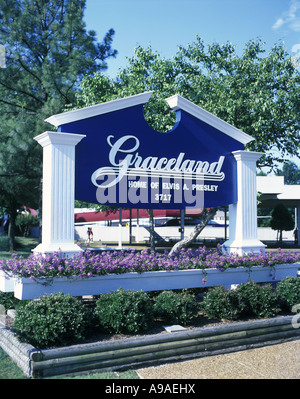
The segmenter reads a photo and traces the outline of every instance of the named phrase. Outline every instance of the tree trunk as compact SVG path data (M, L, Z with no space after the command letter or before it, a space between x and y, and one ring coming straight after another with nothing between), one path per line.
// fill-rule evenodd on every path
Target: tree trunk
M150 249L153 251L155 251L155 246L154 229L154 224L153 213L153 209L149 209L148 212L149 212L150 224Z
M279 245L282 245L282 231L284 230L279 230Z
M206 226L209 221L210 220L214 217L217 211L217 208L210 208L209 210L205 209L203 211L200 223L196 225L190 236L176 243L172 248L169 254L170 257L175 251L176 251L182 248L185 248L189 246L197 237Z
M12 203L9 220L8 236L9 238L8 250L10 251L14 251L15 249L15 234L16 220L17 212L15 208Z

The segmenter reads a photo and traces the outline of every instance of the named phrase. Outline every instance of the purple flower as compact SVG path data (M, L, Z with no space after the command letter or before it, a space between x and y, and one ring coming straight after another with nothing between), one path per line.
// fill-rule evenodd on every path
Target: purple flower
M250 254L240 256L236 254L223 254L220 248L214 249L208 249L204 247L196 249L182 249L176 252L169 258L167 250L163 253L155 253L148 250L125 252L126 251L104 252L96 254L89 250L81 253L76 257L69 259L64 259L61 253L49 254L45 256L34 254L25 259L14 254L8 259L4 259L0 260L0 269L7 275L14 275L32 278L43 277L47 278L64 276L67 277L77 276L81 278L85 278L97 275L104 275L110 273L122 273L135 272L142 273L148 271L162 270L167 271L173 270L200 269L214 268L223 271L230 267L245 267L250 268L254 266L273 267L277 264L294 263L300 260L300 253L278 251L265 254ZM207 279L203 279L204 285Z

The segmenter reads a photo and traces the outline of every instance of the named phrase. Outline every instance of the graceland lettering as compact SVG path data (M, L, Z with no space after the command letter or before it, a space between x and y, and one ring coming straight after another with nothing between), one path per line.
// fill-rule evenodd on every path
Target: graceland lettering
M99 188L108 188L117 184L125 176L165 177L182 178L186 180L200 179L211 181L224 181L225 175L222 169L225 157L220 155L218 161L210 163L207 161L185 159L185 153L181 153L175 158L169 158L163 157L161 158L150 156L142 158L137 151L140 145L139 139L132 135L127 135L120 138L114 143L112 143L113 135L107 136L107 142L111 148L109 155L109 161L111 166L102 167L93 172L91 178L92 184ZM97 179L103 179L104 176L116 176L113 180L109 179L105 182L98 184ZM129 141L133 141L133 145L129 145Z

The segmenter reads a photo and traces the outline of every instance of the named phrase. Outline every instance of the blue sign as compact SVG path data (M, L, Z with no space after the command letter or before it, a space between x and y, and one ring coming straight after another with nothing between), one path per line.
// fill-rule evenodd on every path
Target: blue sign
M153 130L144 119L143 104L148 101L151 93L144 94L110 102L55 116L48 119L50 123L56 124L61 132L83 134L87 136L76 146L75 199L115 206L141 208L156 208L172 209L213 207L231 204L237 201L237 179L236 162L232 154L233 151L244 149L244 144L253 139L244 133L179 96L175 96L169 99L169 103L176 112L176 123L169 133L160 133Z

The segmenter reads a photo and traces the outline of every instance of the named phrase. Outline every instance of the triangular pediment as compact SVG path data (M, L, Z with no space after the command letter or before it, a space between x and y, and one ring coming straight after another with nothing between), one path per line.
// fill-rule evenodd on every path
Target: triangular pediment
M147 103L154 91L150 91L135 95L115 100L79 109L54 115L46 119L47 122L57 127L70 123L89 118L106 114L128 108L133 106L140 105ZM181 96L179 95L173 95L165 100L173 111L184 111L189 114L218 130L244 145L254 140L254 138L214 115Z
M234 151L244 150L244 146L254 138L179 95L175 95L166 99L169 106L177 114L176 122L172 130L166 133L154 131L145 120L143 106L151 99L152 91L51 116L46 121L57 127L59 132L85 135L84 139L76 146L76 167L75 186L76 198L90 202L105 203L112 206L175 209L192 207L219 206L233 203L237 201L236 180L236 161L233 155ZM136 188L140 197L133 199L123 198L122 194ZM110 190L108 199L105 193Z

